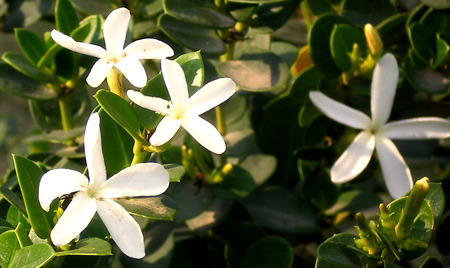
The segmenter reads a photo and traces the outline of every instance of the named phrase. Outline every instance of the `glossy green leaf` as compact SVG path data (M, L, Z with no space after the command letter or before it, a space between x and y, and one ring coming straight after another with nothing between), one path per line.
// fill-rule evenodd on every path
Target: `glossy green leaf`
M277 160L274 156L270 155L260 154L253 154L246 157L244 161L241 162L239 166L248 171L251 176L253 180L257 185L261 185L274 173L277 166Z
M128 102L124 99L116 94L109 91L103 90L98 90L94 97L103 109L107 112L109 116L113 119L126 131L135 139L139 141L144 144L149 145L148 141L143 138L140 131L140 125L137 116L135 112Z
M277 55L271 52L253 47L249 47L245 54L244 54L237 60L226 61L219 64L218 68L221 73L227 77L229 77L235 81L238 87L244 90L252 92L261 92L275 90L285 88L290 76L288 67Z
M256 184L251 175L248 171L237 165L232 165L234 166L230 166L230 171L229 169L225 175L221 170L216 171L210 179L211 188L215 196L228 200L232 200L246 197L249 193L255 189Z
M303 233L312 233L317 232L319 228L315 214L311 208L307 204L301 203L299 201L292 192L284 188L273 186L261 187L243 200L243 204L255 223L265 227L279 231Z
M231 0L228 2L239 3L256 4L264 4L275 3L289 1L287 0Z
M169 174L170 178L170 182L180 182L182 177L183 177L186 172L185 168L181 165L173 164L165 164L163 166Z
M78 19L75 10L69 0L59 0L56 2L55 9L55 18L56 26L57 30L61 32L66 34L70 34L74 29L78 27Z
M221 54L225 52L225 46L222 40L216 34L215 30L191 24L187 28L186 23L171 16L166 14L163 15L158 18L158 27L173 40L189 48L196 50L202 50L202 52L214 54Z
M0 89L14 95L29 99L37 99L44 100L53 99L57 97L57 93L54 91L46 87L44 83L41 83L30 78L22 74L14 69L6 63L0 63Z
M10 230L4 232L0 234L0 267L11 267L9 265L13 256L16 251L20 249L20 246L18 241L14 230Z
M425 25L434 31L439 37L443 39L448 43L450 42L450 13L446 10L438 10L430 8L422 17L420 21L420 23Z
M309 91L317 89L319 81L321 80L323 76L321 74L315 66L311 66L306 69L299 74L291 86L290 90L288 94L299 102L299 105L305 104L309 102Z
M444 267L443 263L439 261L436 257L432 256L428 256L419 267L420 268L444 268Z
M431 69L430 67L426 67L420 68L414 66L409 58L406 58L404 64L404 74L408 81L412 84L415 89L429 93L434 94L440 94L446 92L450 87L450 82L444 74L436 70Z
M31 229L31 227L28 218L26 218L26 213L24 213L14 206L10 206L7 212L6 216L6 220L11 226L15 228L16 227L20 224L21 224L27 227L26 229Z
M1 186L0 187L0 195L12 205L16 207L18 209L23 213L26 214L26 211L25 206L22 200L12 191L8 188L3 185Z
M346 24L350 24L350 22L346 19L337 15L331 14L326 14L317 18L317 19L313 24L310 31L309 44L310 49L311 57L315 65L320 72L327 76L337 76L342 72L335 63L332 56L331 51L330 44L331 34L333 30L335 25Z
M50 261L53 257L55 252L50 244L44 243L38 243L40 244L35 244L21 249L16 252L11 260L10 267L16 267L31 268L38 267L42 266Z
M430 29L426 26L422 24L412 24L408 29L408 33L411 44L418 57L425 62L430 62L433 58L435 53L436 45L436 37Z
M40 206L38 198L38 186L40 179L43 174L42 170L33 162L25 158L13 154L13 159L17 175L18 182L21 190L23 199L30 223L37 235L42 239L48 238L51 228L47 218L46 214Z
M176 213L176 206L173 200L167 196L161 195L163 196L149 197L138 198L124 199L118 199L117 202L125 208L130 214L151 219L156 220L173 220Z
M354 64L350 56L352 53L354 48L354 44L357 44L360 52L363 53L366 51L366 41L364 36L362 32L353 26L344 24L335 26L331 34L330 41L331 51L334 61L339 68L343 71L347 71L351 70ZM360 55L364 57L364 54Z
M43 40L35 34L28 30L24 29L16 28L15 33L16 39L23 53L26 57L33 65L37 66L39 61L45 53L47 49L45 44Z
M441 66L445 61L445 59L446 59L450 49L449 46L444 39L438 38L436 41L436 53L431 66L434 70L435 69Z
M382 201L379 196L373 193L367 191L353 190L349 190L351 191L346 191L340 194L334 206L330 208L326 211L326 214L335 214L339 212L346 211L359 211L371 207L379 205Z
M313 14L317 16L323 14L323 13L334 12L331 4L329 0L306 0L305 2Z
M100 256L111 255L111 246L110 242L94 237L90 238L82 239L76 242L75 246L69 250L63 251L59 251L54 254L54 256L71 256L75 255L80 256Z
M396 9L392 2L388 0L365 1L355 0L344 0L342 6L343 12L343 16L347 18L356 24L363 26L367 23L371 23L372 25L376 25L385 19L391 16L397 14Z
M354 246L354 242L353 242L356 237L354 235L345 233L334 235L334 236L328 239L318 247L317 252L316 267L320 268L325 267L337 267L354 268L358 268L365 267L364 256L348 246Z
M32 245L33 243L30 239L28 235L29 231L29 228L28 228L23 224L19 222L15 230L16 236L18 240L19 244L21 248Z
M229 214L231 210L233 205L233 201L221 199L222 198L215 198L213 202L209 205L207 209L195 217L187 220L185 222L189 229L196 231L196 233L201 234L205 234L209 230L210 230L224 221Z
M37 68L28 61L22 54L11 52L5 52L2 56L2 60L7 63L12 67L24 75L29 77L35 80L43 82L49 82L52 80L50 76L46 72L41 69Z
M105 16L109 14L111 11L111 3L110 3L106 1L101 1L81 0L70 0L74 8L85 14L101 14Z
M130 166L133 156L133 138L119 125L103 110L99 110L100 122L100 127L102 138L102 149L106 167L107 174L112 175L117 173L123 169Z
M428 6L429 6L436 9L446 9L450 8L450 1L446 0L421 0L421 2L422 2Z
M205 27L218 28L229 28L234 26L234 20L227 16L219 12L217 12L213 2L206 0L192 0L188 1L182 0L163 0L165 12L180 20Z
M257 4L241 3L235 3L228 1L227 5L227 9L228 9L230 14L235 20L240 22L244 22L248 21L257 8Z
M252 15L253 21L254 19L253 26L255 28L259 28L265 31L268 29L274 31L278 29L284 25L289 19L298 7L301 1L302 0L290 0L288 1L281 1L263 4L264 5L259 5L254 15Z
M267 236L262 238L251 244L247 251L243 260L245 267L254 268L268 268L272 267L287 268L292 267L294 260L293 250L287 241L280 237L276 236Z

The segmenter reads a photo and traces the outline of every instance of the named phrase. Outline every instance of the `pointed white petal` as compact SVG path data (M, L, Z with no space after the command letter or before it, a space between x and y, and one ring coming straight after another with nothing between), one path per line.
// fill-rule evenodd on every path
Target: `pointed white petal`
M226 146L223 138L216 128L210 123L202 118L198 116L193 115L188 117L184 117L182 122L182 126L197 142L210 151L216 154L222 154L226 150Z
M126 36L128 25L130 18L130 13L128 9L124 8L119 8L112 11L105 20L103 30L106 49L110 55L117 56L115 57L121 56Z
M450 121L441 118L429 117L422 117L420 118L416 118L392 122L385 125L379 130L379 134L385 137L393 139L441 139L450 137Z
M371 109L373 126L377 128L385 124L387 121L390 115L395 94L399 74L397 62L394 56L388 53L381 58L377 64L374 70L371 88Z
M311 100L316 107L323 113L330 118L338 122L351 127L358 129L365 129L369 127L371 123L371 119L365 114L330 98L318 91L311 91L309 94Z
M91 44L79 42L75 41L72 37L66 35L56 30L52 30L51 35L52 39L57 43L63 47L72 51L83 54L96 57L98 58L102 58L106 57L107 53L105 49L99 46Z
M166 115L173 115L171 111L170 110L171 103L161 98L146 96L141 93L141 92L133 90L127 90L127 95L131 101L144 108Z
M86 127L85 131L84 140L85 156L89 173L90 184L95 184L99 185L103 183L106 179L106 169L103 156L102 149L101 137L100 126L100 118L98 113L93 113L89 118Z
M365 169L371 158L373 151L375 147L375 138L370 132L364 131L357 135L352 143L339 158L333 166L331 170L331 178L334 183L343 183L349 181L353 179L358 175Z
M136 164L124 169L112 177L102 184L97 194L98 197L103 198L119 198L128 197L151 196L159 195L165 191L169 185L169 173L164 169L162 165L154 163L139 163L141 164Z
M73 239L79 235L88 225L95 214L97 207L95 199L89 197L87 193L83 191L81 191L76 194L67 208L61 217L56 224L51 232L51 239L54 245L58 246L62 246L67 244Z
M161 59L173 56L174 52L172 48L164 42L154 39L146 38L148 39L143 39L135 41L129 44L124 50L127 56L131 56L138 59Z
M403 158L394 144L390 139L381 137L376 137L376 149L377 153L381 166L382 171L387 188L392 197L396 199L399 198L412 189L413 184L410 171Z
M147 82L147 76L145 70L143 66L137 58L131 57L125 57L116 64L115 67L120 70L120 71L128 80L133 86L141 88L145 86Z
M187 113L195 115L199 115L209 110L222 103L228 99L234 94L236 89L236 85L232 79L228 78L221 78L210 82L205 85L193 95L189 98L183 110Z
M159 123L155 131L150 138L150 143L154 146L160 146L166 143L171 139L172 139L180 127L181 125L181 119L176 119L172 117L168 116L165 116Z
M54 199L63 195L68 194L79 191L88 186L88 178L79 172L67 169L55 169L47 172L43 175L40 181L39 186L39 201L42 208L47 212L51 203Z
M142 231L137 223L126 210L114 201L107 199L97 200L97 211L103 222L117 245L123 253L132 258L143 258L145 255L145 249Z
M106 78L109 73L113 67L113 63L109 61L109 63L102 59L99 59L93 66L86 80L86 81L89 85L90 86L94 88L98 87Z
M165 59L161 60L161 71L172 102L176 110L180 112L186 103L189 97L187 84L184 72L181 67L177 62Z

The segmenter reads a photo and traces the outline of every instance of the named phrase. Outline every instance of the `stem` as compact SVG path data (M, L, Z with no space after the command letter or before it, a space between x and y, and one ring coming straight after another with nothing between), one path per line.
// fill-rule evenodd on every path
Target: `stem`
M60 97L59 96L58 102L60 110L62 127L64 131L68 131L72 129L73 129L73 118L71 109L70 96L71 95L65 95ZM69 140L66 142L66 146L70 147L75 145L75 141L73 140Z
M123 91L122 80L122 75L118 69L114 67L113 67L109 73L107 77L107 82L111 92L115 93L116 94L125 99L125 96Z
M226 125L226 118L225 111L223 107L219 105L215 107L216 121L217 128L219 132L222 136L225 136L227 132ZM220 163L221 165L225 165L227 161L227 159L225 156L221 155L220 158Z
M138 164L136 163L141 163L145 162L148 155L148 153L147 152L143 150L142 143L139 141L135 139L133 150L134 156L132 160L131 165Z

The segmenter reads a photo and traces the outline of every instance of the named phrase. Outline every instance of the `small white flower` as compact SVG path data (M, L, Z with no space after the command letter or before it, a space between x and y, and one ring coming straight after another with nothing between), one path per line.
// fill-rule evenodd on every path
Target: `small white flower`
M343 183L353 179L363 171L371 158L373 152L376 148L381 167L389 193L395 198L399 198L411 189L413 184L410 171L401 155L391 139L437 139L450 137L450 121L441 118L427 117L416 118L387 123L391 110L397 84L399 72L395 56L386 53L377 64L374 71L371 88L371 107L372 119L363 113L331 99L318 91L310 92L310 99L325 115L338 122L354 128L363 130L335 163L331 170L331 180L336 183Z
M94 113L90 117L87 124L84 138L86 160L89 173L89 179L79 172L67 169L58 169L50 170L42 176L39 187L39 201L43 210L48 211L51 203L55 198L60 197L66 194L75 193L71 202L52 230L50 236L54 245L62 246L68 243L76 237L86 228L93 217L97 212L116 243L123 253L134 258L141 258L145 256L145 251L142 231L137 223L125 209L113 200L117 198L159 195L167 189L169 184L169 174L161 165L154 163L142 163L131 166L121 171L107 180L106 175L106 170L103 158L98 114Z
M106 49L96 45L81 42L77 42L71 37L61 33L56 30L52 30L51 35L54 41L63 47L76 52L100 58L93 66L86 80L91 87L98 87L105 79L113 67L117 68L130 82L133 86L140 87L144 87L147 81L147 76L144 68L139 59L161 59L172 56L174 53L171 47L161 41L154 39L142 39L131 43L123 49L130 17L130 13L128 9L124 8L119 8L112 11L105 20L103 30Z
M236 85L231 78L220 78L210 82L205 85L189 98L188 87L184 73L180 65L174 61L164 59L161 63L161 71L172 102L160 98L145 96L142 93L132 90L127 91L128 97L138 105L161 114L165 115L158 125L150 139L150 143L155 146L160 146L168 142L176 133L181 126L198 142L213 153L220 154L224 152L226 148L223 138L214 126L199 116L209 110L225 101L235 93Z

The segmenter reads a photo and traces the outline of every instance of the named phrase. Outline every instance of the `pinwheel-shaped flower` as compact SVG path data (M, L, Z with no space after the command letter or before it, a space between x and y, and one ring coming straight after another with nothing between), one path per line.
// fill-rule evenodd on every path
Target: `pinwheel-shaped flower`
M142 163L131 166L121 171L107 180L105 166L103 157L99 124L100 120L99 115L95 113L90 116L87 124L85 134L85 152L87 165L89 173L89 179L79 172L67 169L58 169L50 170L42 176L39 187L39 201L43 209L48 211L51 203L55 198L68 194L75 193L71 202L52 230L50 236L54 245L63 246L79 235L87 226L95 214L97 212L116 243L123 253L134 258L141 258L145 256L143 234L138 224L124 208L113 200L117 198L159 195L167 189L169 184L169 174L161 165L154 163Z
M116 68L129 80L131 84L137 87L143 87L147 81L147 76L144 68L139 59L162 59L174 55L172 48L166 44L156 39L142 39L131 43L123 49L125 41L127 29L130 18L130 13L128 9L124 8L118 8L110 13L105 21L103 30L106 49L96 45L81 42L77 42L69 36L63 34L56 30L51 31L51 35L54 41L63 47L76 52L92 56L99 58L92 68L86 80L91 87L98 87L106 78L112 68Z
M174 61L164 59L161 63L161 71L172 102L160 98L145 96L139 92L131 90L127 91L128 97L138 105L161 114L165 115L157 127L150 139L150 143L155 146L160 146L168 142L176 133L181 126L198 142L213 153L220 154L225 151L226 146L222 136L213 125L199 116L200 115L225 101L235 93L236 84L229 78L220 78L210 82L205 85L189 98L188 87L184 73L180 65Z
M385 54L375 66L371 88L371 107L372 119L363 113L331 99L318 91L310 92L310 99L325 115L338 122L363 131L357 135L353 142L331 168L331 180L336 183L343 183L353 179L363 171L371 158L373 151L376 149L388 191L395 198L399 198L412 188L412 180L410 171L401 155L391 139L437 139L450 137L450 121L439 118L429 117L414 118L387 123L391 110L399 74L396 58L390 54Z

